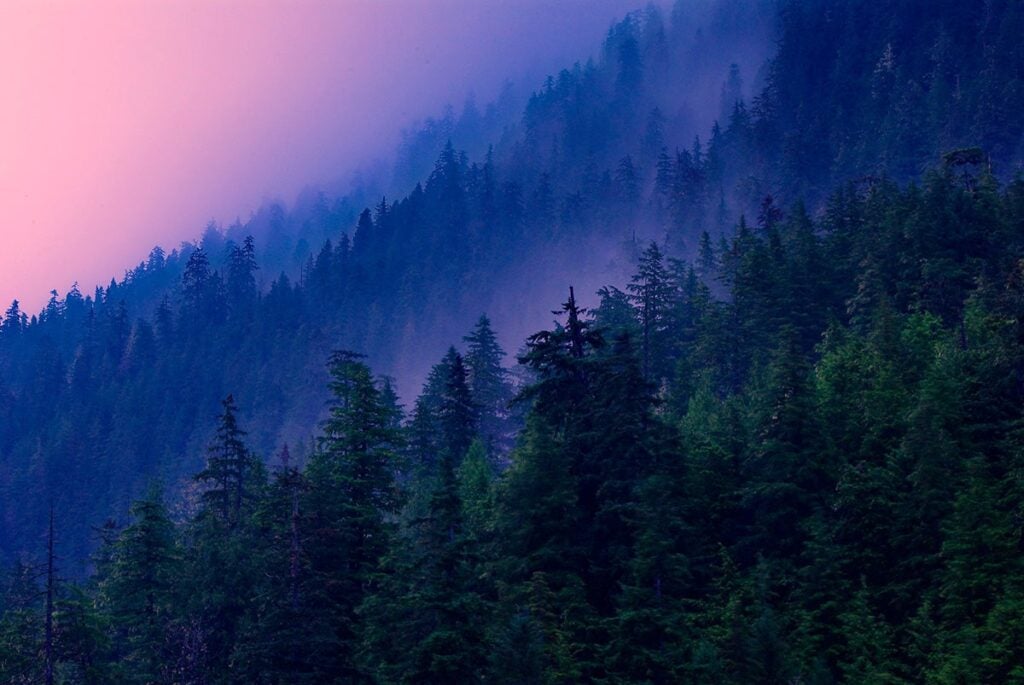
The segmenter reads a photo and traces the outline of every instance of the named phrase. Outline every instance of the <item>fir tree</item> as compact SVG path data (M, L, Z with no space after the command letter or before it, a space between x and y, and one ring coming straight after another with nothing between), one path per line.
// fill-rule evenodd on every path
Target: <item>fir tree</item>
M253 497L255 460L244 443L246 433L239 427L236 414L237 410L232 394L222 401L223 411L220 417L215 440L209 445L206 468L195 476L196 481L205 486L202 496L208 511L219 518L227 526L234 527L241 521L244 508Z
M341 351L333 354L328 365L332 402L319 444L309 466L310 492L310 514L316 523L309 544L311 570L324 581L330 612L329 622L339 644L324 669L335 678L350 679L361 677L355 658L361 627L356 611L377 581L378 565L388 550L393 518L400 505L394 479L398 467L396 450L401 447L401 437L394 427L393 409L386 406L368 368L355 353Z
M479 433L490 451L499 455L505 454L510 447L512 429L509 405L514 395L508 372L502 365L505 353L501 347L486 315L481 315L472 332L463 338L467 345L465 363L468 371L470 392L479 415Z
M658 382L668 375L671 362L670 328L671 324L671 302L673 295L668 273L664 266L662 254L656 243L651 243L640 258L638 271L629 286L631 297L637 309L640 322L642 367L644 376L653 382Z
M128 682L148 683L165 681L171 676L166 667L172 662L172 648L167 639L168 628L174 616L178 588L176 584L180 571L180 555L175 538L175 532L160 491L154 486L145 498L136 502L132 508L133 521L120 534L114 544L109 574L100 581L104 610L116 625L117 637L115 641L118 667Z

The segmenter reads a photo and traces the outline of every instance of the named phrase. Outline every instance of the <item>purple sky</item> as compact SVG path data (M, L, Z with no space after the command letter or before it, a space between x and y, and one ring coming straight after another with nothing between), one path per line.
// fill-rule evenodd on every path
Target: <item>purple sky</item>
M4 0L0 5L0 189L0 304L17 297L30 312L39 309L52 287L64 293L74 280L86 291L141 260L155 243L169 248L198 236L209 218L224 222L248 215L267 196L289 200L305 184L336 182L360 165L390 157L402 128L474 92L481 105L494 96L505 78L537 77L592 55L611 22L643 4L643 0L123 0Z

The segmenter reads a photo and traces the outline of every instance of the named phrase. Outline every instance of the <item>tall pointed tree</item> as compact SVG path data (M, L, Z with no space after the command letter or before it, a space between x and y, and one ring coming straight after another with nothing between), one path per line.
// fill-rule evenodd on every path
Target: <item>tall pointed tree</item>
M237 409L233 396L229 395L222 402L223 412L220 417L215 437L208 449L206 468L195 476L195 480L204 486L202 498L207 507L206 511L216 516L229 527L234 527L240 522L244 508L253 497L254 477L258 470L256 458L251 454L244 441L246 432L240 428L237 417Z
M479 432L488 449L501 455L505 455L510 448L512 428L509 406L513 396L513 390L508 371L502 365L505 353L501 347L487 315L481 315L472 332L463 338L467 345L465 361L468 372L471 395L479 413Z
M450 348L445 358L444 365L449 369L439 407L439 420L441 431L441 450L449 455L456 467L463 459L477 433L478 419L478 408L470 391L467 371L463 358L454 348Z
M145 683L165 681L170 675L168 667L173 660L172 647L168 639L168 628L173 617L176 604L176 581L179 577L180 559L173 526L159 490L153 486L144 498L134 503L131 509L133 520L121 533L115 543L108 575L100 580L102 606L111 619L115 630L118 659L130 682Z
M386 405L369 369L358 354L340 350L331 356L328 367L332 397L329 416L324 422L318 448L311 460L308 471L311 489L309 499L310 514L316 523L308 545L312 572L322 578L331 612L330 622L339 645L328 671L343 681L354 681L362 678L355 659L361 624L356 610L378 582L379 563L387 551L400 501L395 482L402 436L395 428L394 409Z
M672 357L671 340L671 320L673 291L669 274L664 264L664 258L656 243L652 242L641 256L637 271L628 287L640 320L642 369L645 377L656 384L670 375Z

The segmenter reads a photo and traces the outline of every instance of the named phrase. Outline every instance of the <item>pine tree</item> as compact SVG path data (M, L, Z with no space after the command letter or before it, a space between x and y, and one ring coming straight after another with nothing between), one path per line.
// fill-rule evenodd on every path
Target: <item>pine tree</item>
M717 269L717 260L714 247L707 231L702 231L700 238L697 262L698 274L703 280L708 281L712 279L716 275Z
M54 614L54 636L56 660L56 682L76 682L88 685L100 685L114 681L111 654L111 644L107 633L108 623L95 604L94 599L85 588L77 586L66 586L55 601Z
M639 338L640 330L633 304L629 295L613 286L606 286L599 289L600 304L593 312L593 322L596 327L610 337L617 337L625 334L637 338Z
M37 683L43 680L43 661L40 656L44 628L42 614L39 610L41 594L36 570L17 561L9 569L5 569L3 593L0 597L0 675L9 683Z
M509 406L514 395L508 372L502 365L505 353L501 347L486 315L481 315L472 332L463 338L467 345L465 363L468 371L470 392L477 409L479 418L479 432L487 448L495 455L504 456L511 447L512 425Z
M357 255L364 255L368 252L373 241L375 229L372 215L369 209L364 209L360 215L358 221L353 237L353 252Z
M639 200L641 191L641 181L638 173L634 165L631 156L627 156L621 159L616 169L614 180L619 194L620 200L628 210L636 206Z
M213 304L212 300L216 297L214 276L210 269L209 259L202 247L196 247L191 253L181 280L182 295L185 309L189 315L205 318L211 315L213 310Z
M238 665L234 675L248 682L282 682L314 685L329 677L328 665L339 645L330 622L329 600L323 585L312 571L308 546L315 522L306 510L310 482L292 462L286 444L271 483L253 515L258 542L252 552L261 571L255 600L249 605L239 630L239 637L233 649L231 662Z
M456 467L464 457L477 433L478 419L478 408L470 391L467 375L467 370L462 357L454 348L450 348L443 363L448 371L438 409L438 416L441 433L441 454L447 453Z
M461 513L466 536L478 545L488 542L493 532L496 501L495 482L495 475L487 456L487 450L479 439L474 441L456 474Z
M191 673L197 678L212 678L234 671L231 660L247 608L255 599L260 571L253 553L256 533L252 524L252 515L264 493L266 478L262 463L252 455L244 442L245 432L239 427L233 397L229 395L222 403L224 410L219 420L216 434L208 449L206 468L194 477L203 488L200 495L201 506L187 533L190 543L185 574L187 580L178 584L188 602L188 621L175 636L178 668Z
M131 509L133 520L120 534L115 543L108 575L100 580L102 607L110 617L116 636L114 640L119 667L127 681L140 683L163 682L171 676L166 667L172 662L171 649L167 637L169 626L175 614L180 566L180 557L173 527L159 490L153 487L145 498L134 503Z
M853 596L847 611L839 617L847 643L839 658L839 668L847 682L867 682L883 684L907 682L897 676L894 661L893 638L889 626L879 619L869 604L867 588L862 587Z
M431 368L421 394L417 397L408 429L410 467L413 473L431 474L443 448L443 429L441 423L441 407L452 371L451 364L453 356L447 353L443 359Z
M195 480L205 486L202 496L207 511L229 527L237 526L242 518L244 509L255 494L251 490L256 484L257 473L256 460L243 442L246 434L239 426L236 414L237 410L232 394L222 401L223 411L220 417L215 439L208 448L207 463L205 469L196 475Z
M798 524L818 506L817 495L825 491L834 475L818 456L819 435L808 384L808 369L798 349L792 332L788 332L774 358L762 401L758 433L742 466L746 477L743 505L751 517L751 526L745 537L750 561L759 555L793 561L800 550L805 538Z
M378 566L389 548L394 516L400 506L394 477L398 468L397 451L401 446L401 437L394 427L393 410L385 405L369 369L354 352L340 351L331 356L328 366L332 399L329 416L323 425L323 434L308 469L310 483L309 512L316 523L308 545L312 572L323 580L331 614L330 623L339 645L324 668L335 678L350 680L362 677L354 659L362 627L356 611L377 583Z
M254 238L247 236L240 247L231 243L227 260L227 268L226 287L229 303L233 314L240 317L248 316L257 294L257 286L254 274L259 268L255 255Z
M653 241L640 258L638 270L628 287L640 320L642 369L645 377L652 382L658 383L669 375L672 361L671 338L671 314L673 293L668 273L664 265L661 251Z
M592 628L594 617L584 597L580 570L586 568L586 557L576 532L581 518L569 454L541 416L531 416L509 470L498 517L498 534L502 544L501 575L511 586L503 603L516 607L528 607L525 618L517 612L508 617L499 637L499 645L508 643L525 631L530 643L538 644L535 667L543 673L541 682L574 682L580 677L584 661L596 659L586 642L587 631Z
M438 472L429 487L429 495L423 514L414 516L404 534L403 547L393 550L387 565L393 573L381 586L380 592L363 604L362 613L372 616L370 629L365 631L367 650L364 661L379 664L381 680L404 682L473 682L480 679L484 662L485 607L479 589L477 559L473 540L466 533L452 452L446 450L441 456Z
M4 336L11 337L17 336L24 328L25 316L20 309L20 305L18 300L13 300L11 304L6 311L0 329Z

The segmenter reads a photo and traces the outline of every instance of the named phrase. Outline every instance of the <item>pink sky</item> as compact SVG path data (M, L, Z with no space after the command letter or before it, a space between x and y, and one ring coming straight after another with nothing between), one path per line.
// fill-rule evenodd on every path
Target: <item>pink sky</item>
M225 221L247 216L267 195L291 200L303 184L336 181L364 161L389 156L402 127L476 91L480 102L493 96L504 78L556 69L591 55L612 20L643 3L637 0L185 0L1 0L0 5L0 303L3 309L16 296L32 312L40 307L53 287L63 294L74 280L86 291L139 262L157 242L168 248L197 237L209 218Z

